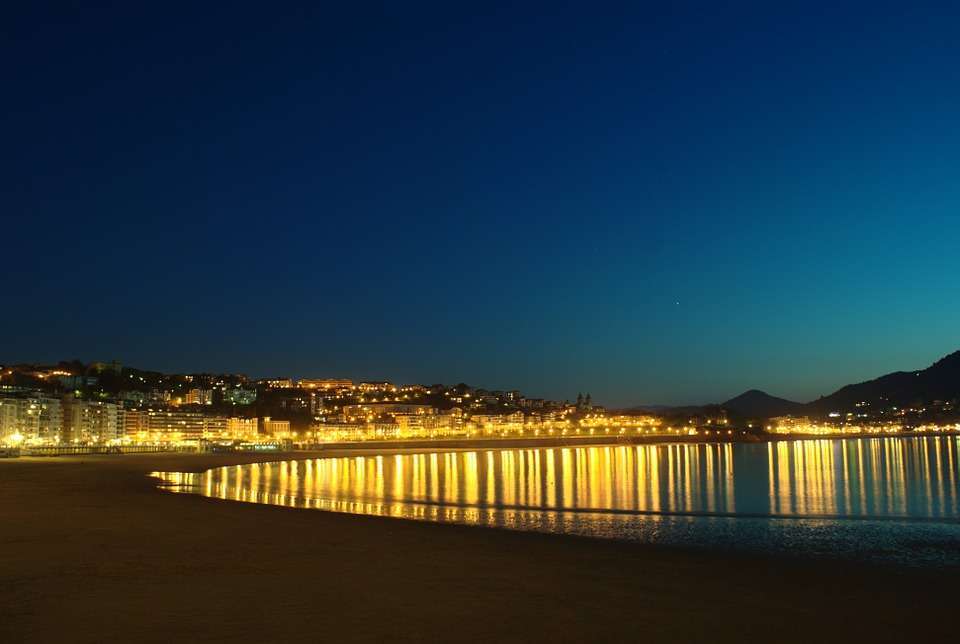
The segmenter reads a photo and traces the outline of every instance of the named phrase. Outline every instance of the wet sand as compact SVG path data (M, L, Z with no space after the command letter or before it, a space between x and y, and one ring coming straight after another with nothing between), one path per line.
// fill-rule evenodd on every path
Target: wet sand
M277 455L156 454L0 460L0 642L206 641L257 642L316 641L331 638L353 641L797 641L898 641L928 637L942 640L954 637L955 570L925 570L690 551L564 536L514 532L247 504L160 491L146 475L152 471L200 471L213 466L284 458Z

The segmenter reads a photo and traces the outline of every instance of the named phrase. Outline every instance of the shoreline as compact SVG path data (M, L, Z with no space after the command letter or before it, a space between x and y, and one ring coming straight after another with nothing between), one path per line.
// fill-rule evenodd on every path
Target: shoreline
M393 520L409 520L440 525L457 525L474 528L528 532L607 541L617 541L643 547L691 552L710 552L771 558L771 550L737 546L729 542L711 540L685 543L669 539L650 541L610 533L530 527L525 523L493 523L489 520L470 519L462 512L473 511L490 514L520 512L544 517L609 515L615 517L641 517L669 519L739 519L789 522L836 522L838 527L848 524L881 524L958 526L960 519L953 517L888 515L866 516L843 514L802 514L790 513L682 510L646 510L598 507L574 507L560 508L512 504L494 505L409 499L389 501L386 505L428 509L427 513L398 510L383 511L378 500L307 498L283 496L283 500L264 498L242 498L204 492L200 484L178 480L177 474L203 474L219 468L191 468L181 472L152 472L151 476L161 491L182 494L191 494L219 501L273 506L291 509L330 512L352 516L369 516ZM383 456L444 454L498 450L563 449L588 445L554 441L546 444L542 441L519 440L503 446L500 441L460 441L441 444L395 446L378 443L365 445L366 449L343 447L326 450L285 452L274 458L256 459L258 463L278 464L319 459L371 458ZM817 563L844 562L881 568L956 567L959 560L952 553L960 550L960 541L957 547L943 553L947 559L930 558L913 561L888 546L882 553L866 556L837 542L835 551L822 550L816 554L801 552L784 553L772 557ZM590 442L591 447L623 447L626 443L595 439ZM657 441L657 445L697 444L689 441ZM438 508L461 511L459 517L434 511ZM909 434L908 438L930 438ZM916 547L924 547L916 537ZM710 441L714 445L730 443ZM887 436L870 436L882 440Z
M655 641L740 641L749 636L788 641L948 637L952 591L945 571L915 570L848 562L798 561L789 557L689 550L586 537L495 529L222 501L196 495L164 492L148 474L157 471L201 471L220 466L334 455L333 451L245 454L161 454L8 459L0 465L0 641L204 640L307 641L336 636L354 640L562 641L647 639ZM876 612L883 605L899 608Z

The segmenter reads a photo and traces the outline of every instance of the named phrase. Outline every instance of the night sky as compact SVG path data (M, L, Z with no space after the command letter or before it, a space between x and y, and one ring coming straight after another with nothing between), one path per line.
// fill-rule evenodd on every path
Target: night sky
M598 404L719 402L752 387L802 401L892 370L922 367L960 347L960 117L960 15L909 2L888 10L881 3L808 3L613 5L414 3L285 9L280 4L159 3L151 10L136 2L98 8L33 4L2 15L2 295L0 309L0 362L116 359L127 365L171 371L241 371L253 376L334 377L473 384L562 399L590 390Z

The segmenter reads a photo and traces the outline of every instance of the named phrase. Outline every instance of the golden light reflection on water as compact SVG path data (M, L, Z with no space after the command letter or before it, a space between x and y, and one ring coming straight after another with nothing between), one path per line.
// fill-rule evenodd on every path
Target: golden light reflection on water
M511 527L534 522L538 529L565 530L564 523L583 521L586 514L731 516L913 518L955 520L960 517L956 437L787 441L758 444L695 444L571 447L356 456L223 467L202 474L160 473L175 489L223 499L366 514Z
M954 437L931 437L927 438L892 438L839 441L824 440L772 443L768 444L768 460L770 513L777 515L810 515L871 517L957 518L959 502L957 460L958 439Z

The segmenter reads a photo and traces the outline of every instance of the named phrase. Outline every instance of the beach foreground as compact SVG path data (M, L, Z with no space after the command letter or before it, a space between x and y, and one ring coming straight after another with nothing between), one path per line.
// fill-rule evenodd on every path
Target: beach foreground
M733 641L755 638L767 641L900 641L910 638L952 638L953 572L674 550L627 543L443 525L230 502L160 491L147 475L153 471L199 471L220 465L312 456L303 452L290 455L237 455L156 454L0 461L0 641L162 641L166 640L315 641L320 639L450 641L576 641L580 640Z

